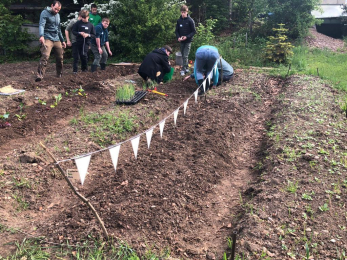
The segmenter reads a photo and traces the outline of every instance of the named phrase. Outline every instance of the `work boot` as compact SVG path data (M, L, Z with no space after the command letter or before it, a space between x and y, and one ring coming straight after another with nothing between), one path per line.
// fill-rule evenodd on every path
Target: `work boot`
M200 87L198 92L198 96L204 95L205 93L204 89L202 85L202 84L204 80L202 79L200 80L198 80L198 86Z
M105 70L106 66L106 64L104 63L100 63L101 70Z
M91 65L91 72L93 72L97 71L97 65Z

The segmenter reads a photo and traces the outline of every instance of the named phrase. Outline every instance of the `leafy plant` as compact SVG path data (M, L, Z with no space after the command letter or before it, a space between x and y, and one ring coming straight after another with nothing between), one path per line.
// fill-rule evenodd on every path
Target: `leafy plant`
M0 119L4 120L4 122L6 118L7 120L10 114L9 113L5 113L2 115L0 115Z
M344 111L346 115L346 119L347 117L347 95L345 95L344 100L340 105L340 106L343 112Z
M42 100L38 99L40 100L38 100L39 104L44 105L46 105L46 102Z
M327 202L326 204L325 202L323 206L319 206L319 208L322 212L330 210L329 209Z
M298 188L298 181L295 183L289 180L288 179L288 184L286 188L287 191L292 193L296 193L296 192Z
M116 99L120 101L129 100L135 95L135 89L134 85L130 84L125 84L127 85L124 85L118 89L117 88L116 95Z
M60 93L59 95L55 96L54 95L55 100L54 104L53 104L49 107L54 108L55 108L61 100L62 98L62 94Z
M196 34L194 37L194 41L192 42L191 49L189 56L190 59L194 59L196 50L201 46L204 45L212 45L213 40L215 39L215 35L213 33L213 28L214 28L217 21L218 20L208 19L205 21L205 25L201 23L196 27Z
M287 38L288 38L285 33L289 30L284 28L284 24L278 24L280 28L272 28L274 29L272 30L276 32L276 36L269 36L269 40L267 43L265 50L266 55L266 59L277 63L287 63L290 59L293 54L294 54L292 50L294 46L289 42L288 43Z

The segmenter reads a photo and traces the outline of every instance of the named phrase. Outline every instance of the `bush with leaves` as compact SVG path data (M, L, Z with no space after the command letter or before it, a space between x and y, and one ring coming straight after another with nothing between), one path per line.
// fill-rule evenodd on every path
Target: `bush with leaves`
M274 30L276 32L276 36L269 36L269 41L268 41L265 49L266 55L266 59L277 63L286 63L289 61L293 54L292 50L294 46L289 42L287 40L288 38L286 34L288 31L288 29L284 28L284 24L279 24L279 28L273 28L273 32Z
M115 4L111 6L111 11L109 15L111 19L110 30L115 32L111 38L111 44L121 51L120 55L130 60L140 60L144 58L144 56L154 49L160 47L169 43L175 39L175 30L176 22L180 15L180 7L182 3L180 0L174 0L169 2L165 0L120 0Z
M28 31L21 27L25 20L19 15L13 16L10 12L6 6L2 3L0 3L0 53L5 56L0 56L0 60L7 60L11 59L25 55L28 50L28 43L32 40L33 36L27 32Z
M217 21L218 20L211 19L207 19L204 26L201 22L196 28L196 32L197 32L194 37L194 39L191 46L191 50L189 55L189 59L194 59L195 57L195 53L198 48L203 45L212 45L216 36L213 33L213 28L214 28Z

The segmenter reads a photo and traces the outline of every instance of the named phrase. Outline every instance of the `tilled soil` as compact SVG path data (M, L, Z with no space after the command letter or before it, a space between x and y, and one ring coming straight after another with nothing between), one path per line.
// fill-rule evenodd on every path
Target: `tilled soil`
M8 112L11 126L0 129L0 192L1 240L0 255L7 255L16 250L13 241L42 236L46 245L67 244L74 245L90 237L102 236L102 231L91 211L73 194L47 154L38 143L42 142L54 155L57 160L63 160L87 153L97 151L141 133L138 155L136 160L130 142L123 143L116 172L107 150L93 154L84 185L78 181L71 180L77 190L89 200L101 217L109 234L113 237L127 242L142 255L149 249L160 252L164 248L170 248L172 256L188 259L221 259L224 252L230 253L226 239L238 231L237 255L245 254L258 260L269 235L249 236L256 225L250 215L250 205L260 214L261 203L249 202L253 198L263 198L256 195L268 190L275 194L267 185L263 185L264 167L271 167L263 159L279 151L269 149L269 122L275 121L274 116L283 113L284 105L277 100L288 92L297 94L305 83L295 84L261 74L248 71L237 70L232 81L208 92L207 96L195 102L194 97L190 98L185 116L182 104L196 89L196 84L192 81L183 82L175 73L174 81L158 86L158 91L168 93L168 98L150 92L135 106L115 106L115 92L118 87L130 80L136 82L138 89L142 89L141 79L136 75L137 66L108 66L106 71L90 72L72 75L68 64L63 78L55 79L52 64L46 78L42 82L34 83L34 73L37 63L28 63L0 65L5 80L3 84L27 90L24 94L1 98L0 114ZM106 114L112 112L136 116L136 127L125 135L115 135L109 144L102 143L92 135L92 126L81 121L82 114L98 113ZM266 249L276 259L282 259L287 252L275 251L278 245L272 241L272 247L267 244ZM286 182L292 170L287 168L275 179L279 186ZM73 160L60 163L64 171L77 171ZM144 131L156 125L149 150ZM161 138L157 124L168 115ZM62 95L62 99L54 109L50 107L58 93ZM180 107L176 125L174 125L172 112ZM280 202L287 194L278 193L276 198ZM27 115L19 121L15 114ZM291 222L290 216L284 216L285 220ZM303 166L309 170L310 164ZM263 212L268 212L264 204ZM48 103L43 105L38 100Z

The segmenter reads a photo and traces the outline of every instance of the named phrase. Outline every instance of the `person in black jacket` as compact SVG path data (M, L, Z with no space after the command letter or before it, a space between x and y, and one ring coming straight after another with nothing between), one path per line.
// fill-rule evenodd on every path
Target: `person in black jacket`
M155 81L158 83L162 82L165 74L170 72L171 68L169 60L168 61L169 56L172 52L172 48L166 45L159 49L154 50L146 56L139 68L138 73L147 83L150 83L150 81Z
M182 56L183 60L183 64L181 74L181 76L183 76L187 73L189 73L188 62L188 58L191 46L191 43L196 32L194 20L188 15L188 8L186 5L182 5L181 8L181 15L179 19L177 20L176 29L175 31L176 37L180 43L180 49Z
M87 53L89 49L91 38L95 38L95 30L93 25L89 22L88 23L89 17L89 13L87 10L83 10L80 12L81 16L81 20L76 22L73 26L72 31L72 32L76 37L77 49L78 49L81 61L81 68L82 72L84 72L88 70L87 64L88 58ZM77 73L74 68L74 73Z

